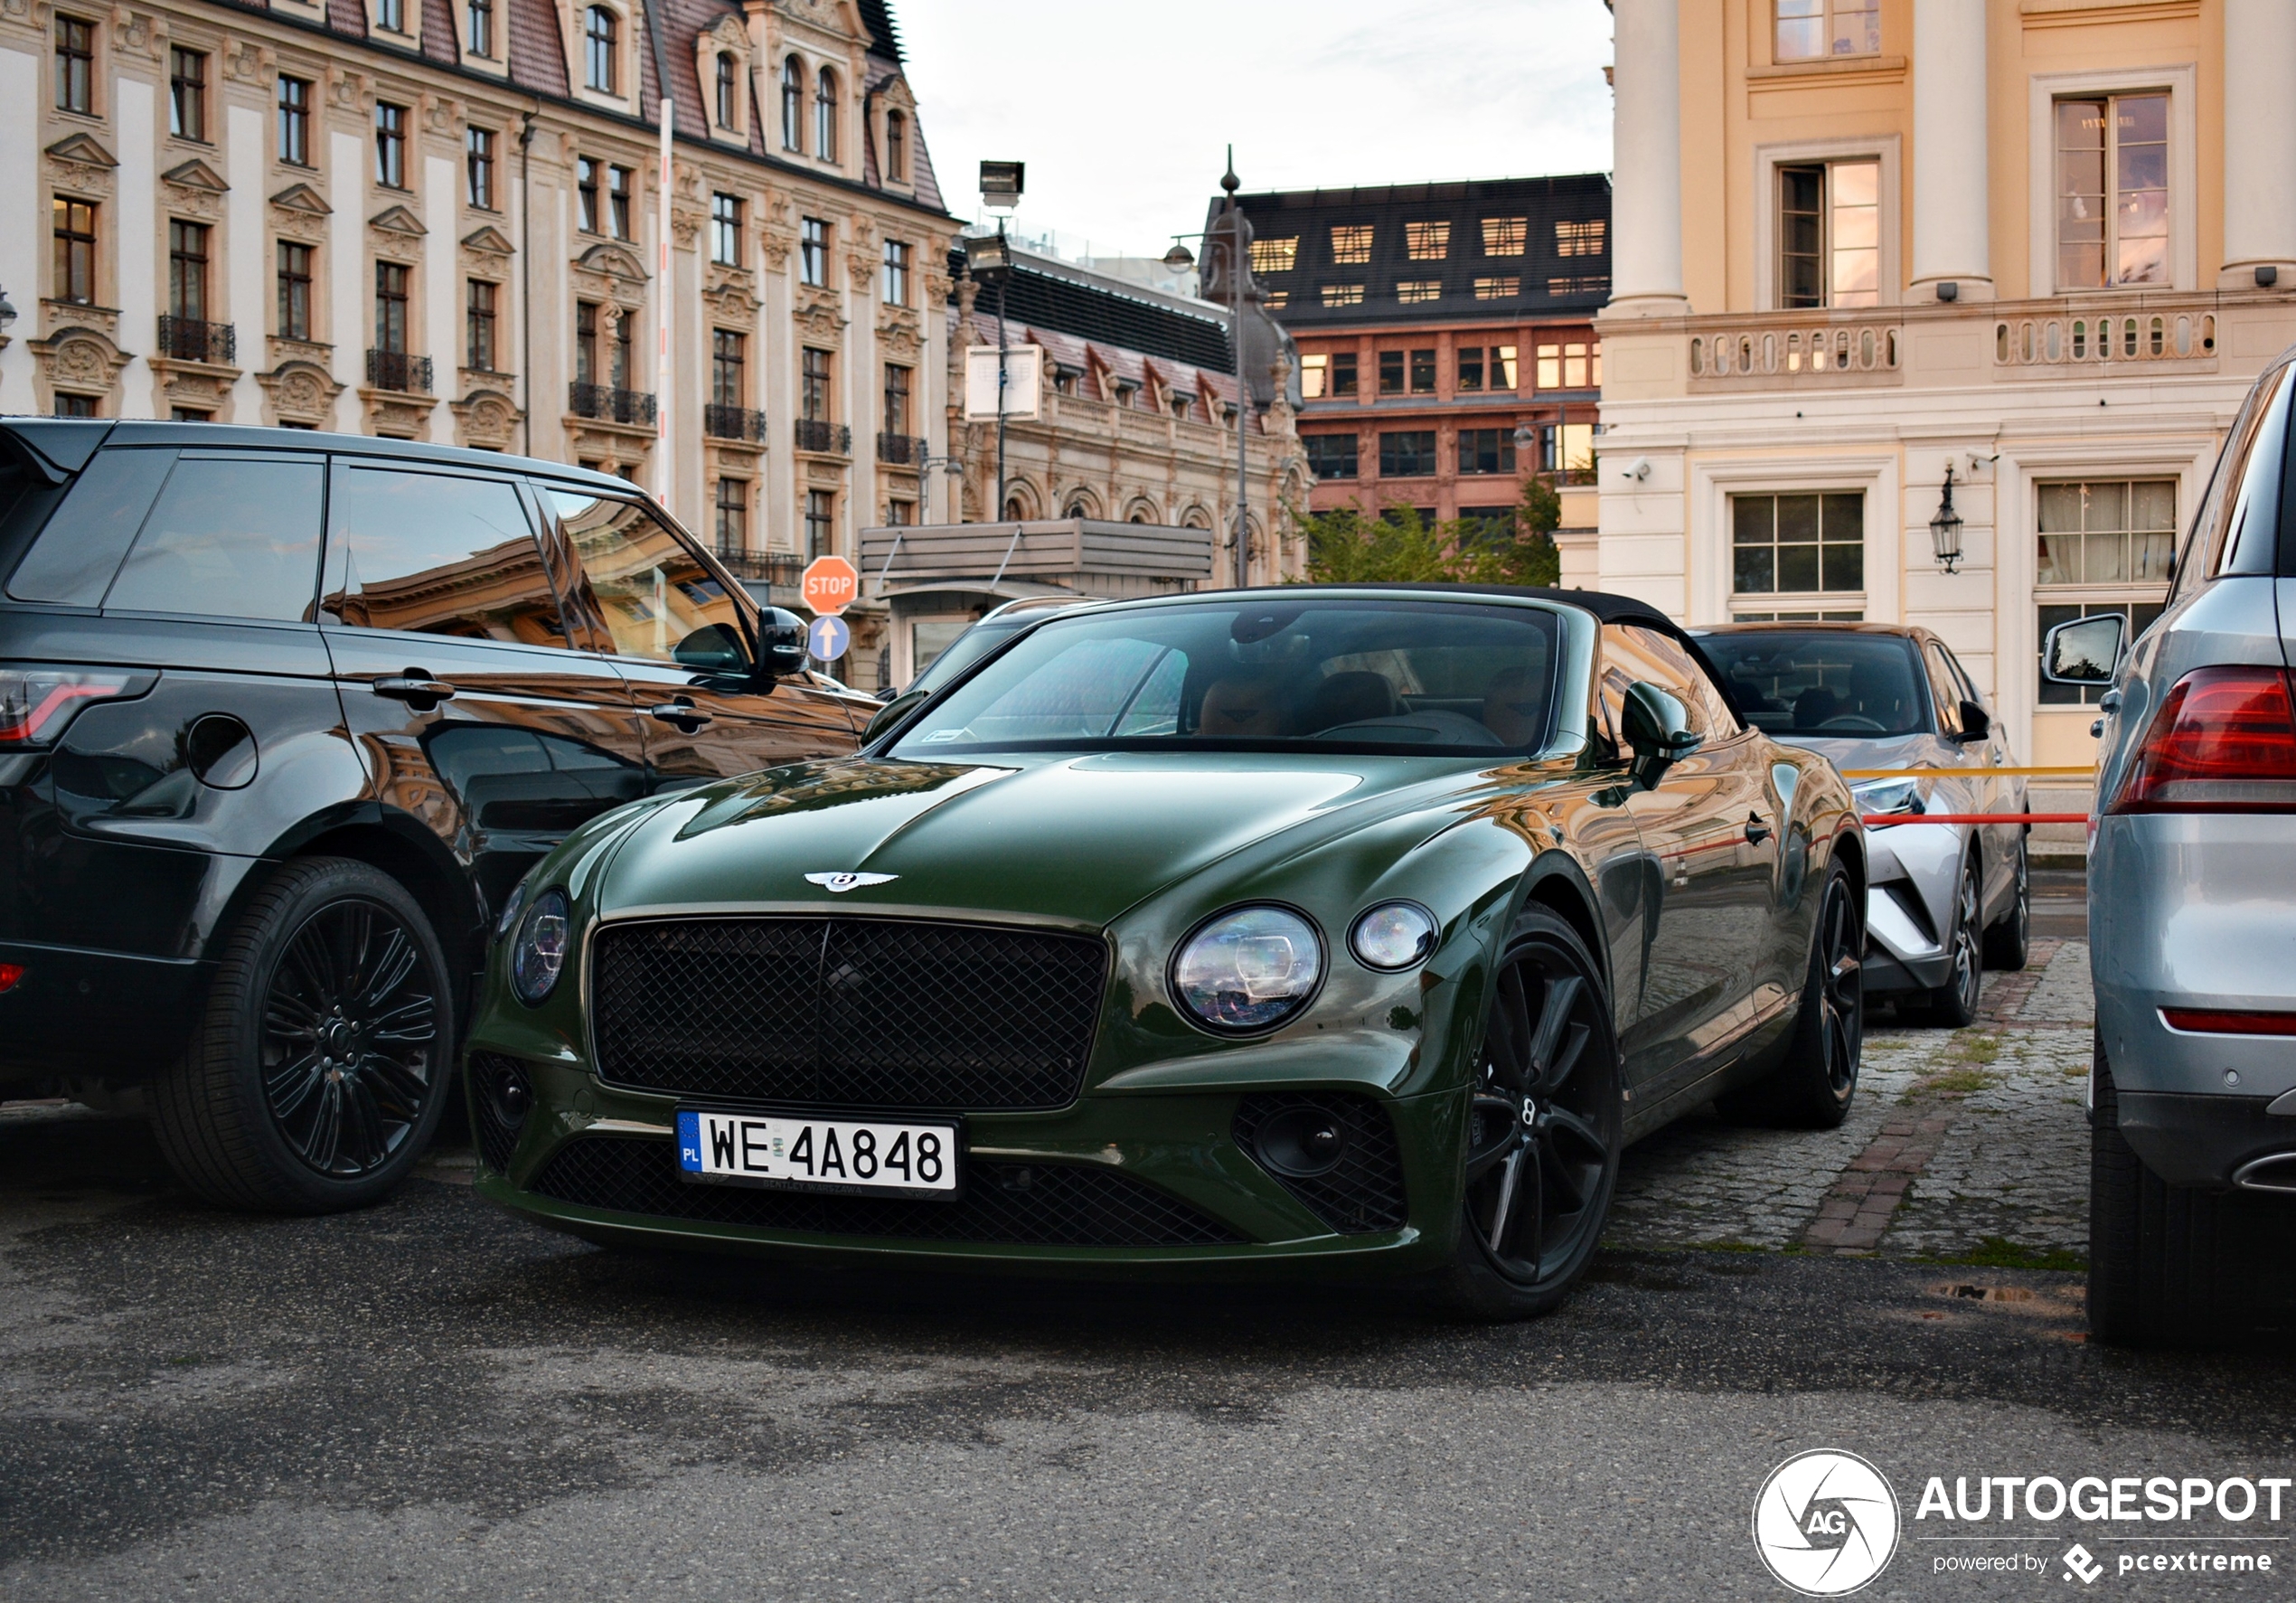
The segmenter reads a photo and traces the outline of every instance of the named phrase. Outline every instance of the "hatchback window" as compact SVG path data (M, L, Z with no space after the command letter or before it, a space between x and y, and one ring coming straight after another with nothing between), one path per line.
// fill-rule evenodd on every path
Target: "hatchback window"
M578 603L602 624L616 653L718 672L740 673L748 664L739 644L744 631L737 603L676 534L637 503L553 488L543 491L579 565Z
M200 457L187 454L179 459L104 601L105 608L249 619L310 621L317 567L323 501L323 467L317 459Z
M522 502L514 487L501 480L353 466L341 471L323 608L334 619L345 625L541 646L567 644L557 605Z
M1756 726L1774 734L1857 739L1924 732L1930 728L1926 696L1912 643L1903 636L1845 631L1759 630L1702 635L1699 646L1727 677L1738 704Z

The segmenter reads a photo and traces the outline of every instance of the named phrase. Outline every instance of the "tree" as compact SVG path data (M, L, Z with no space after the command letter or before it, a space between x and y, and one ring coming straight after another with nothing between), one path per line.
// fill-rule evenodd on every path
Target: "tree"
M1494 529L1477 519L1461 519L1430 524L1412 506L1391 505L1379 517L1369 517L1357 504L1303 518L1308 545L1305 580L1317 583L1463 582L1551 587L1559 583L1559 553L1551 534L1560 519L1560 499L1549 480L1535 476L1527 482L1509 528Z

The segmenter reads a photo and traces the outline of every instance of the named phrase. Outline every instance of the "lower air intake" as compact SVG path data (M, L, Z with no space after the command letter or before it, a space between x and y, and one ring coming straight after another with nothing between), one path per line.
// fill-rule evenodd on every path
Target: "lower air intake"
M1398 1143L1388 1111L1372 1098L1341 1092L1262 1093L1243 1099L1233 1126L1236 1141L1297 1199L1339 1233L1373 1233L1401 1229L1408 1217Z

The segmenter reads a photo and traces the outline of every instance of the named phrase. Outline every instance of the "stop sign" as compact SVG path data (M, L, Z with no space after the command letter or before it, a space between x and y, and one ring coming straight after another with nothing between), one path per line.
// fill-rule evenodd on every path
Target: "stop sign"
M801 583L801 595L805 605L818 616L835 616L858 597L859 573L851 562L839 555L825 555L814 560L805 570Z

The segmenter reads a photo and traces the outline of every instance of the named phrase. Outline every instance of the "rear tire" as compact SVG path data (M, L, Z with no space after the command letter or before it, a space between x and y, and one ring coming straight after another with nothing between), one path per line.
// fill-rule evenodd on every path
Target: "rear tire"
M1862 926L1848 869L1838 861L1830 866L1821 897L1804 990L1782 1063L1763 1078L1717 1098L1717 1112L1731 1122L1796 1128L1834 1128L1843 1122L1855 1097L1862 1051Z
M422 909L400 884L367 864L342 858L312 858L288 863L258 891L221 943L217 975L183 1057L153 1084L153 1123L165 1155L187 1189L220 1206L311 1215L366 1206L386 1198L406 1177L434 1135L447 1101L456 1023L444 954Z
M2028 959L2031 906L2028 842L2021 833L2017 846L2014 873L2014 902L2009 913L1985 931L1982 954L1985 969L2013 973L2024 969Z

